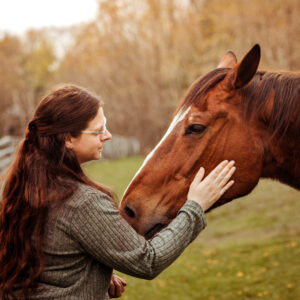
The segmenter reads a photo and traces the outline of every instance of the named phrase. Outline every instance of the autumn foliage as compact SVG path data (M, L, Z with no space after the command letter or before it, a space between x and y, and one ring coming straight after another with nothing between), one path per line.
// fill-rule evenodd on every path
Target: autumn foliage
M234 50L239 59L254 43L260 43L262 50L261 68L269 70L300 70L300 21L299 17L300 5L299 0L248 1L228 0L145 0L141 1L127 0L101 0L99 6L97 18L91 22L70 28L51 28L29 32L23 37L10 36L4 33L0 34L0 135L10 134L23 136L28 121L37 102L49 87L59 82L70 82L82 85L101 95L104 100L109 129L114 133L138 137L144 151L152 147L161 137L171 119L171 115L188 86L200 75L216 67L219 60L229 48Z

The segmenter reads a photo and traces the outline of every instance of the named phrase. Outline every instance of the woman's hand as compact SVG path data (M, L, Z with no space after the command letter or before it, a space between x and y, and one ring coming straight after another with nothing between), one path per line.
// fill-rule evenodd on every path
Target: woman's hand
M204 212L213 205L233 184L234 182L233 180L229 181L236 168L234 166L235 161L223 161L203 180L205 169L201 167L190 186L189 193L188 191L187 199L196 201L202 208Z
M111 280L110 282L110 286L108 290L109 296L112 298L117 298L121 296L125 289L126 283L123 279L115 274L112 274Z

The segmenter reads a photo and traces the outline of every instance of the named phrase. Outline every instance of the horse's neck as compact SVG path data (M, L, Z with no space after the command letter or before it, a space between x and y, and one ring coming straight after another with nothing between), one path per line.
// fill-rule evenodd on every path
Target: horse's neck
M269 93L261 93L257 103L266 99L264 107L259 111L257 116L260 120L264 120L263 127L266 126L263 130L260 126L261 138L265 151L262 176L277 179L282 182L294 187L300 190L300 122L299 118L300 110L300 100L298 91L299 86L300 74L287 73L280 76L265 75L265 82L264 87L270 89ZM269 85L267 80L273 80L273 84ZM274 132L270 132L270 128L274 128ZM273 138L267 138L270 134ZM277 99L274 98L277 93ZM274 85L276 83L276 89ZM280 94L280 100L278 97Z
M264 138L265 148L264 162L263 167L262 176L278 180L283 183L287 184L297 189L300 189L300 135L295 132L295 134L287 135L280 141L276 139L269 142ZM300 127L298 131L300 133Z

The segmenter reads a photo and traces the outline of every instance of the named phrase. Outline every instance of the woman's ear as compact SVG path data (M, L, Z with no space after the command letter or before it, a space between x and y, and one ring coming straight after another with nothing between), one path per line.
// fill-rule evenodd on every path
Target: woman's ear
M71 136L69 135L68 134L65 140L65 147L68 149L73 149L73 140Z

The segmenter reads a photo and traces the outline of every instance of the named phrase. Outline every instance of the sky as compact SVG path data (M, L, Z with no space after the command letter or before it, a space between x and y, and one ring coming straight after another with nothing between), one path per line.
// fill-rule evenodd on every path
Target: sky
M91 20L96 16L97 8L97 0L0 0L0 31L5 31L14 34L22 34L29 29L39 29L43 27L53 26L62 27L80 23Z

